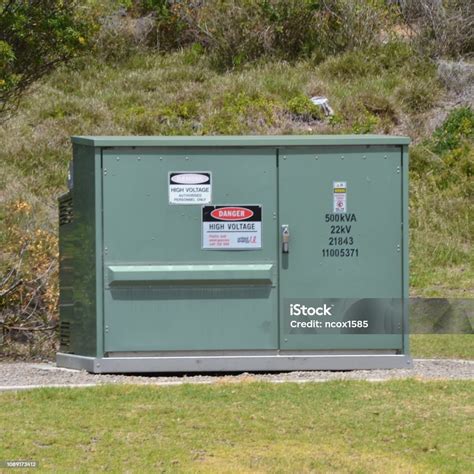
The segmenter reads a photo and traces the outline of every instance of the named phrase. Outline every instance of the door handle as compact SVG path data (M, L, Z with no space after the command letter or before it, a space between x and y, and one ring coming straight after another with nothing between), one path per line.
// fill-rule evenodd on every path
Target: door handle
M289 253L289 236L290 238L289 230L289 226L287 225L281 225L281 233L282 249L282 253Z

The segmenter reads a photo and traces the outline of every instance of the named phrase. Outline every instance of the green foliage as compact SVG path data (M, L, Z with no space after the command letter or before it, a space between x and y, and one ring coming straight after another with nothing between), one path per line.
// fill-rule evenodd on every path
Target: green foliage
M187 48L185 53L184 60L185 63L190 65L194 65L196 64L203 58L205 51L202 45L198 43L194 43L188 48Z
M168 0L130 0L130 8L139 14L146 14L152 12L159 12L168 11L170 3Z
M382 119L388 120L392 125L398 123L397 112L395 106L389 98L380 94L368 93L362 93L359 97L359 99L363 105L364 108L371 114Z
M322 115L320 107L312 103L310 99L306 95L300 94L288 101L288 110L297 117L306 120L317 120L322 118Z
M441 88L437 80L435 67L415 51L407 42L391 41L385 44L380 44L364 49L357 49L332 56L320 64L319 68L325 81L331 82L329 96L337 114L343 117L343 123L349 124L349 131L356 133L364 133L380 131L387 133L399 122L403 112L410 114L420 113L431 109L438 98ZM346 130L339 128L340 132Z
M430 139L426 140L420 145L413 148L412 171L420 176L430 171L435 171L431 179L444 189L454 183L463 184L462 189L466 195L474 195L474 186L469 180L474 174L474 113L471 108L466 106L454 109L448 116L442 125L437 128Z
M185 20L186 16L186 9L185 2L179 2L172 4L166 0L146 0L150 6L148 7L156 16L156 35L152 35L149 44L161 50L170 51L192 43L192 38L187 35L187 25Z
M356 120L352 127L352 132L356 134L365 134L373 132L375 127L378 123L378 119L372 113L366 112L357 120Z
M394 125L398 124L399 120L397 108L387 93L383 94L377 90L371 90L372 84L368 86L362 82L360 86L356 86L353 90L350 88L348 93L343 97L337 109L336 115L330 119L330 123L334 126L339 126L339 130L345 133L349 132L359 134L372 133L378 131L390 132Z
M365 92L356 92L349 100L345 101L341 108L346 123L351 124L351 133L361 134L371 133L376 131L382 129L386 132L392 129L398 122L398 114L394 104L390 98L375 91L368 90Z
M449 115L446 120L433 134L433 151L436 153L441 154L452 151L460 146L462 142L474 139L474 112L471 107L465 106L453 110Z
M33 2L25 0L8 1L4 0L0 2L0 114L12 106L25 90L34 82L49 72L59 64L68 60L88 48L95 26L94 22L89 18L82 16L77 1L41 0Z
M323 74L327 77L331 77L340 79L351 78L358 78L365 77L374 73L374 67L373 69L374 62L368 60L371 55L364 51L352 51L347 53L335 56L329 59L324 63Z
M413 253L418 255L418 259L412 259L411 270L411 282L418 287L426 286L426 281L432 281L438 287L442 287L446 293L453 287L457 287L460 292L469 291L474 277L474 255L472 251L472 238L474 234L474 207L472 201L474 194L474 146L473 133L474 117L471 107L460 107L452 111L441 126L436 129L432 137L411 148L410 174L411 178L411 245Z
M413 58L416 53L412 49L409 44L398 41L392 41L385 44L376 44L366 48L357 49L333 56L324 63L323 72L327 77L343 79L351 78L355 79L390 72L395 72L400 73L400 71L413 66Z
M243 92L235 93L231 92L225 94L217 111L204 121L202 132L204 134L224 134L228 135L239 134L253 134L258 133L259 129L263 130L274 123L274 112L275 104L271 99L258 94L248 94Z
M120 116L120 120L123 125L135 135L154 135L158 134L177 135L192 134L192 120L196 118L199 110L198 104L194 101L184 101L172 106L164 106L160 107L155 110L150 110L146 107L141 105L133 106L128 107Z

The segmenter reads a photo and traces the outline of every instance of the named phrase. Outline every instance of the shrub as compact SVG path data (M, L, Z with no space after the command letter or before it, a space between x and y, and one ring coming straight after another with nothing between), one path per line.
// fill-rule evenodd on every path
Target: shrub
M74 0L66 2L58 0L38 0L33 2L25 0L7 1L0 1L0 116L13 107L26 89L33 83L56 67L59 63L64 63L82 51L87 50L95 28L94 21L77 8L80 2Z
M362 116L359 116L355 121L352 127L352 132L356 134L363 134L372 133L379 122L378 118L373 114L367 111L365 111Z
M459 187L459 193L465 196L472 196L474 192L474 183L471 178L474 174L474 113L470 107L459 107L451 112L442 125L435 130L432 137L419 145L412 148L411 171L422 177L431 174L431 179L441 190L455 184Z
M326 41L331 45L330 52L335 53L352 49L366 49L374 45L380 44L382 33L389 32L396 18L391 9L386 6L386 2L382 0L326 0L321 2L323 14L328 18L328 22L327 27L324 32Z
M259 58L266 53L271 54L274 44L273 31L267 28L261 17L261 11L257 3L250 0L235 0L228 2L215 0L204 3L201 7L192 9L187 17L188 34L193 38L195 43L199 43L208 50L211 61L216 68L223 69L238 66L245 62Z
M336 56L331 57L322 64L322 71L326 77L341 79L352 79L365 77L374 73L374 62L370 60L371 56L371 53L367 51L355 50Z
M409 44L399 41L391 41L384 44L375 44L365 48L360 48L344 52L344 53L330 57L323 63L322 67L323 73L329 77L343 79L353 79L376 75L380 75L386 72L393 72L400 74L400 70L415 69L418 71L421 67L426 67L422 63L419 57Z
M227 93L222 97L220 105L215 113L213 114L204 122L202 132L204 134L222 134L235 135L248 133L253 134L258 132L273 124L276 105L272 100L257 93L248 93L240 92L238 93Z
M437 82L433 79L428 79L423 77L419 78L413 77L413 79L403 84L397 91L397 96L401 103L403 108L408 111L414 113L420 113L431 109L434 105L438 96L439 88Z
M414 256L411 274L412 281L416 283L423 280L423 285L432 278L433 270L439 267L438 272L441 277L435 284L446 287L450 284L459 290L461 281L468 293L473 286L469 278L469 269L473 264L472 241L474 234L474 208L471 203L474 196L474 167L473 114L472 109L463 106L452 111L441 126L436 129L432 136L422 143L412 146L410 150L410 174L411 178L410 193L410 228L411 252ZM464 277L460 279L464 273L466 276L464 285Z
M474 50L474 2L463 0L441 0L437 1L427 0L406 0L400 2L402 15L406 23L412 30L412 35L418 47L424 52L436 57L455 57L472 54Z
M360 95L360 100L362 103L364 108L371 114L382 119L392 123L393 124L398 124L398 115L394 105L388 98L382 95L375 94L367 92Z
M235 67L245 62L254 60L264 55L288 59L312 55L320 59L335 52L357 47L365 47L376 42L380 31L387 21L386 10L375 2L340 0L329 0L321 3L310 0L289 0L284 2L277 0L211 0L199 6L181 9L181 18L187 25L188 33L194 41L201 44L208 50L215 65L220 68Z
M301 94L295 97L288 101L288 109L295 117L306 121L313 120L317 120L322 118L322 115L320 107L316 105L306 96Z
M36 351L54 351L56 341L54 337L57 322L58 284L58 245L57 236L51 232L38 226L33 217L34 210L30 203L20 198L9 203L6 208L5 222L7 231L2 237L2 250L9 259L9 264L5 270L0 289L0 321L4 337L4 352L9 349L16 353L15 343L19 342L26 343L31 355Z
M190 39L186 32L186 23L182 18L188 16L189 8L196 2L188 1L152 0L133 0L131 9L133 16L153 18L155 23L155 29L150 29L147 33L148 45L161 50L169 51L190 43Z
M451 151L459 147L464 140L474 140L474 112L471 107L465 106L453 110L442 125L436 129L433 135L434 142L432 147L434 152L441 155L444 153Z
M312 57L320 60L333 53L359 47L366 47L379 41L379 34L392 18L381 0L364 1L360 0L328 0L321 2L310 0L210 0L202 3L192 0L175 1L165 0L132 0L127 3L128 18L119 11L113 16L112 26L107 24L100 43L101 49L105 49L116 41L118 46L116 50L126 50L126 45L136 44L136 34L149 46L167 51L191 44L198 44L206 50L214 66L220 70L236 67L264 56L271 56L289 60L301 57ZM140 30L142 35L137 32L137 23L146 19L154 22L154 27ZM120 42L120 30L127 39L124 44Z
M474 95L474 64L463 60L457 61L439 60L437 63L437 72L440 80L448 91L454 91L457 95L464 96L467 100Z

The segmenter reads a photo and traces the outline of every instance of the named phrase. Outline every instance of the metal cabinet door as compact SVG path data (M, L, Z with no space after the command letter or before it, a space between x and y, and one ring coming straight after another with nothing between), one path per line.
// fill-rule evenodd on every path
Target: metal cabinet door
M289 253L281 253L280 280L280 346L282 350L376 350L399 351L403 348L402 327L402 198L401 149L397 147L368 146L362 147L287 148L279 151L279 223L288 226L289 238Z
M140 148L134 149L118 148L103 150L103 210L105 351L109 353L126 352L236 350L278 349L277 249L276 149L223 148L167 149ZM169 204L168 186L171 172L212 172L212 205L260 205L262 213L262 245L260 249L246 250L206 250L202 248L202 206L198 204L187 205Z

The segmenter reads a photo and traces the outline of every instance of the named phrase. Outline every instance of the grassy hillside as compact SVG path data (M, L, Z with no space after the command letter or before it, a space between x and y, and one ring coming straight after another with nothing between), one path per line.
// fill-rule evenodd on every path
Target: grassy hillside
M54 325L57 297L57 222L56 197L65 191L67 164L71 157L70 135L184 135L253 134L383 133L404 134L412 136L410 205L411 271L410 282L412 295L464 297L474 296L474 256L472 240L474 234L473 197L474 150L473 143L474 117L469 101L448 88L438 74L436 64L420 54L401 38L320 58L312 56L290 61L265 56L231 69L216 68L214 60L196 43L173 52L161 53L144 48L130 51L118 58L90 55L56 71L32 89L14 116L0 127L0 161L1 243L0 266L4 291L19 282L2 300L2 312L14 327L16 319L34 312L41 315L46 325ZM327 96L335 113L331 118L324 117L308 98L315 95ZM49 334L44 339L54 341Z

